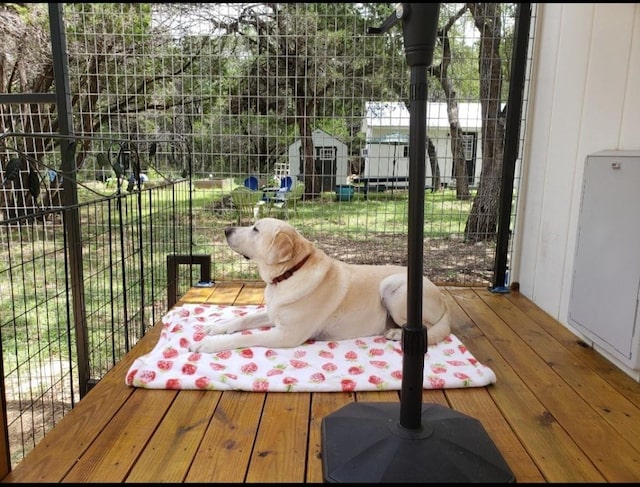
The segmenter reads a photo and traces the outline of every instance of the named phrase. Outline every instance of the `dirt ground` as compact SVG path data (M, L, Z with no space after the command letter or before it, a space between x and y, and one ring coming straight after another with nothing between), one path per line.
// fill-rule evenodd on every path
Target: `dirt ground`
M451 285L488 285L492 283L495 254L495 242L480 242L472 244L465 242L461 235L450 235L444 238L426 238L423 245L424 251L423 260L424 274L436 283ZM367 264L388 264L407 265L407 236L387 233L370 234L365 238L354 239L343 235L325 233L313 235L305 235L329 255L345 262ZM230 198L224 198L212 205L211 210L224 217L232 206ZM227 245L222 239L215 244Z
M5 394L7 395L6 408L8 431L12 465L17 464L50 429L62 419L64 415L72 409L71 392L68 375L62 361L58 358L54 358L41 368L32 368L29 380L22 386L24 390L21 398L17 392L20 388L20 382L16 379L7 381ZM75 397L76 403L80 397Z
M489 285L492 281L496 246L492 243L480 242L472 245L454 237L444 239L425 239L423 246L423 271L434 283L453 285ZM387 235L378 235L373 238L356 242L348 238L337 236L324 236L316 240L316 244L329 255L345 262L363 264L386 264L407 265L407 236Z

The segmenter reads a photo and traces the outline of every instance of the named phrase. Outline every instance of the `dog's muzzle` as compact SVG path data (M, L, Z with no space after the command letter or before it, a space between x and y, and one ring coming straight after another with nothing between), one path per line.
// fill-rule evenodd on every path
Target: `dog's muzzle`
M234 227L228 226L230 227L226 227L224 231L226 239L228 240L230 236L234 234L236 230L236 227ZM250 260L250 259L251 258L244 254L241 254L245 259Z

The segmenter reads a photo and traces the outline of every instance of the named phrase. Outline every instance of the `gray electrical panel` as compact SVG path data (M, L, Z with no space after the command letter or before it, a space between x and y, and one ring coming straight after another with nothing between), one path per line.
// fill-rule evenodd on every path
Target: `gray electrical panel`
M640 295L640 151L602 151L586 157L571 290L568 321L582 333L621 362L633 369L640 369L640 322L638 306Z

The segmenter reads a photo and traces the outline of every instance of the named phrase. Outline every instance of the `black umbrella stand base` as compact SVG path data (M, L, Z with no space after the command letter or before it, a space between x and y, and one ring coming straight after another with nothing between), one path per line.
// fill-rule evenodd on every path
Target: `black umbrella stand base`
M323 418L321 429L321 448L324 482L449 482L481 482L512 483L516 481L514 475L478 420L438 404L422 404L421 426L417 429L407 429L400 425L400 403L354 402Z

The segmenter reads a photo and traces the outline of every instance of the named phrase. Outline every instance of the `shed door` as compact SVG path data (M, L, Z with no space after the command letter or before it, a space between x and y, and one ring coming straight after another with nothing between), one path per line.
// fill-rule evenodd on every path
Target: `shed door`
M467 172L468 180L469 185L473 185L475 180L476 159L477 151L477 133L473 132L465 132L463 134L464 154Z
M333 146L315 147L315 168L316 174L320 175L320 191L325 192L333 192L335 188L337 168L337 147Z
M468 185L473 185L475 181L475 175L477 151L477 133L473 132L466 132L462 134L464 156L468 181ZM451 172L451 177L455 180L455 169L452 163Z

